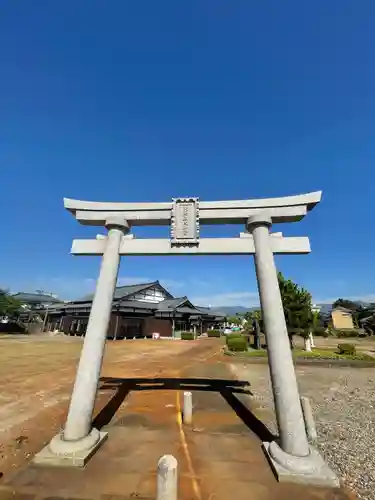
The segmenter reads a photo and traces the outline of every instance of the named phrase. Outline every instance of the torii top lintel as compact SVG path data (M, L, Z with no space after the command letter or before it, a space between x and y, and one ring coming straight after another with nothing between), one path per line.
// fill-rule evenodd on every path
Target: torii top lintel
M318 191L305 194L284 197L263 199L214 201L200 201L196 198L178 198L179 201L194 201L199 207L199 224L242 224L251 216L260 212L267 212L271 217L273 222L292 222L300 220L321 201L322 192ZM64 207L73 214L81 224L99 226L104 225L107 219L114 216L127 219L131 225L137 226L158 225L169 225L171 221L173 208L175 201L160 203L149 202L141 203L113 202L97 202L77 200L64 198Z

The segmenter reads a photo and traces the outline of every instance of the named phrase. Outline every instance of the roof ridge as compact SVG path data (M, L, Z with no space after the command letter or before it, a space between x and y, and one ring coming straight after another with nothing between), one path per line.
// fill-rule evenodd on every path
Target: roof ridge
M149 282L137 283L133 283L125 285L122 285L116 286L117 289L131 286L146 286L154 284L159 283L157 279L156 281Z

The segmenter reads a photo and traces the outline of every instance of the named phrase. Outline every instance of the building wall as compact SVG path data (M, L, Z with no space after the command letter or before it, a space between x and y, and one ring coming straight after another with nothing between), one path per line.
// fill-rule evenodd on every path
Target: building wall
M338 329L353 329L354 327L353 319L351 314L347 312L339 310L333 310L331 314L332 320L333 328Z
M144 333L146 337L151 337L153 333L159 333L161 337L172 337L172 322L168 319L159 319L151 317L144 320Z
M72 316L63 316L62 319L61 327L61 331L66 334L69 334L70 332L70 328L72 321Z
M108 338L117 339L122 339L127 338L131 339L136 338L140 338L144 337L143 326L143 318L137 318L125 317L120 313L114 313L111 315L111 319L107 335Z
M112 339L119 339L129 338L127 339L150 337L151 339L153 333L158 333L163 337L172 337L172 322L168 319L159 319L152 317L142 318L130 317L126 317L119 313L112 313L109 323L107 334L107 338ZM68 335L85 335L88 321L88 316L63 316L61 326L61 331Z

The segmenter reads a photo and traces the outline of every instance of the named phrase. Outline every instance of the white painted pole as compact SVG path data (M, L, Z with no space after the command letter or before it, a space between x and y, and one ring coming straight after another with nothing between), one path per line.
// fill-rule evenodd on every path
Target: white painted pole
M304 337L304 341L305 351L310 352L312 351L311 346L311 342L310 337L306 337L305 339Z
M108 221L107 227L109 228L106 245L102 260L100 272L97 284L80 359L73 391L66 423L63 434L64 441L77 441L86 437L91 430L92 417L100 375L108 326L112 308L113 295L116 285L120 260L119 251L123 234L129 230L128 224L124 221Z
M193 404L192 401L192 392L190 392L186 391L185 393L184 391L183 408L183 423L186 424L191 425L192 423Z
M177 500L178 480L178 463L175 457L171 455L164 455L159 459L157 471L157 500Z
M266 213L261 213L249 218L247 225L253 236L255 247L255 264L263 319L267 341L268 357L276 415L280 437L280 446L283 451L292 455L301 457L309 455L309 447L299 395L282 303L274 257L270 244L269 229L271 225L271 217Z
M311 406L310 402L308 397L302 396L300 398L305 424L306 429L309 440L314 441L317 439L317 434L316 427Z

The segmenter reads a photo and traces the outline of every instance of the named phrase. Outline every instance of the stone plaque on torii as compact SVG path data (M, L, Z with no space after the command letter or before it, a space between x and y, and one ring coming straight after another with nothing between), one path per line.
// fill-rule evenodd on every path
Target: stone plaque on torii
M201 201L197 198L177 198L165 203L128 203L92 202L68 199L64 199L64 205L81 224L107 227L107 236L98 235L96 239L87 240L81 239L73 241L71 253L75 255L102 255L102 261L65 427L34 459L34 463L45 464L83 466L108 435L92 427L92 419L104 351L114 292L116 285L121 255L254 255L255 266L268 350L268 357L279 436L278 442L263 443L264 449L279 480L284 480L331 486L339 486L338 479L325 463L317 451L308 442L290 347L274 259L274 254L306 254L311 251L308 237L285 237L280 233L269 233L272 224L299 221L321 201L321 191L306 194L279 198L221 201ZM206 224L243 224L245 231L234 238L200 238L200 226ZM151 238L137 239L130 231L133 226L170 225L170 238Z

